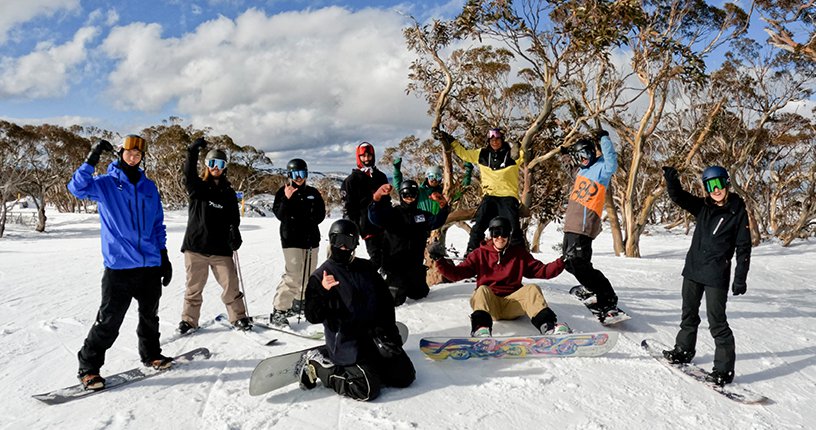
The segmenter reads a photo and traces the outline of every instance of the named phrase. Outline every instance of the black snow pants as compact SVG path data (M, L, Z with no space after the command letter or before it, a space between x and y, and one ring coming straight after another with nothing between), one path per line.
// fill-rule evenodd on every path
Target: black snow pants
M592 254L592 243L593 239L588 236L576 233L566 232L564 236L562 248L565 255L573 254L565 265L565 269L570 273L575 276L579 283L596 295L599 307L617 305L617 296L610 282L601 271L593 267L591 262Z
M508 219L511 223L513 229L510 240L510 244L518 244L525 245L520 225L519 214L520 205L518 200L513 197L484 196L474 218L474 223L471 229L466 254L479 247L481 243L485 238L485 232L488 228L490 221L497 216L502 216Z
M735 367L735 339L727 321L726 310L726 305L728 294L728 289L710 287L684 278L682 289L682 314L680 328L676 338L676 346L685 351L696 351L696 346L698 327L701 321L699 310L703 295L705 295L707 317L709 325L709 331L715 342L714 369L723 372L733 371Z
M324 368L317 366L317 374L324 386L332 389L339 394L360 401L368 401L373 400L379 396L382 387L406 388L415 380L416 375L414 367L407 354L403 353L393 358L379 358L373 361L346 366L336 365L330 368Z

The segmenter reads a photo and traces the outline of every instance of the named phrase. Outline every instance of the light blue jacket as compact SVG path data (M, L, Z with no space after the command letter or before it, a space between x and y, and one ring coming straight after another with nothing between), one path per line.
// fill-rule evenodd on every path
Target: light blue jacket
M77 169L67 187L72 194L81 199L89 199L97 201L101 224L101 241L105 267L112 269L127 269L143 267L157 267L161 265L161 250L166 249L166 230L163 220L163 210L158 190L154 182L147 178L141 170L141 177L135 186L118 166L121 161L115 161L109 165L107 173L93 177L94 167L85 162Z

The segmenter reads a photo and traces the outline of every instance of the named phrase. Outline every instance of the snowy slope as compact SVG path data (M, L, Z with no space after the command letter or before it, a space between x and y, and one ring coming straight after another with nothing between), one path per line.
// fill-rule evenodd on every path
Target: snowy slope
M46 406L29 396L76 383L76 354L97 312L102 265L99 242L99 223L95 215L49 213L49 233L40 234L12 224L0 244L0 345L1 429L94 428L252 429L272 427L298 429L528 428L589 429L739 428L744 429L812 428L816 414L811 406L816 396L816 353L813 328L816 322L816 297L811 279L816 255L815 243L799 242L786 249L770 242L754 249L747 295L729 299L729 319L737 340L737 381L775 400L768 406L743 406L674 373L640 351L639 340L651 336L671 345L679 321L681 270L690 237L657 229L642 239L643 259L617 258L611 252L611 237L606 231L596 240L594 263L610 278L632 319L615 329L623 335L613 351L601 358L432 362L419 353L418 342L422 336L463 335L469 331L468 300L473 285L458 283L433 287L429 298L397 308L397 317L413 331L406 348L417 369L418 380L406 390L386 389L375 402L363 403L341 398L326 388L303 392L294 385L268 395L252 397L247 394L248 378L256 363L269 355L302 348L314 342L280 335L277 347L262 347L218 326L164 345L166 355L205 345L214 353L211 359L190 364L187 368L64 405ZM242 229L245 242L240 254L250 313L268 313L283 266L276 219L245 217ZM160 310L163 340L168 340L179 320L184 292L183 255L178 252L186 223L186 212L167 213L168 243L175 271L172 283L164 289ZM576 280L566 272L551 281L538 280L557 315L578 331L596 331L601 328L584 307L566 294ZM138 365L135 329L137 311L131 306L117 341L109 352L102 376ZM709 369L713 359L713 344L703 315L696 362ZM210 278L201 317L210 318L225 310L219 299L220 287ZM561 241L561 233L552 225L545 232L540 260L549 261L558 256L550 247ZM532 325L525 319L496 323L495 334L532 333ZM463 250L467 238L462 230L451 230L450 242ZM332 220L322 223L324 236Z

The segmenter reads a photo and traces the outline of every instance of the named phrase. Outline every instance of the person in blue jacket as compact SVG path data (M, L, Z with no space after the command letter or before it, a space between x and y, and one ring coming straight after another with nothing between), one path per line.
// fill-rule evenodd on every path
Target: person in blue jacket
M102 299L96 318L78 354L78 378L86 390L104 389L105 381L100 375L100 369L104 364L106 352L118 337L119 330L132 299L138 301L138 348L141 360L145 366L160 369L170 367L172 359L161 354L158 309L163 285L167 286L171 281L172 271L166 248L166 232L160 195L154 182L148 179L139 167L146 150L146 141L138 135L127 135L118 149L118 159L109 165L106 174L94 176L94 170L104 152L114 150L107 140L100 140L92 149L85 162L76 170L67 186L68 190L78 198L96 200L101 223L101 241L105 269L101 284Z

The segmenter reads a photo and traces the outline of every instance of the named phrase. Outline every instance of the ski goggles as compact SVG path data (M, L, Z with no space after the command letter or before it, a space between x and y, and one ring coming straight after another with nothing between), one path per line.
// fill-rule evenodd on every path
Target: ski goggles
M710 193L715 191L717 189L724 189L728 186L728 182L727 178L712 178L704 181L704 185L706 192Z
M488 139L496 138L500 138L504 137L500 129L496 128L492 129L490 129L488 133Z
M404 199L409 198L416 199L418 195L418 193L416 189L408 189L400 191L400 197Z
M208 168L216 168L220 170L224 170L227 164L226 160L218 159L208 159L206 163Z
M439 182L442 180L442 176L434 173L429 173L431 174L427 174L426 177L428 181L435 181Z
M498 237L507 238L510 236L510 230L503 227L493 227L488 229L491 237L494 238Z
M128 135L123 139L122 144L122 149L127 150L137 149L142 152L146 152L146 141L142 137L135 135Z
M356 249L358 242L357 237L352 235L346 234L333 234L330 238L331 246L338 248L344 248L348 250L352 250Z
M306 170L290 170L288 173L289 178L293 179L293 180L301 178L305 180L308 176L308 171Z

